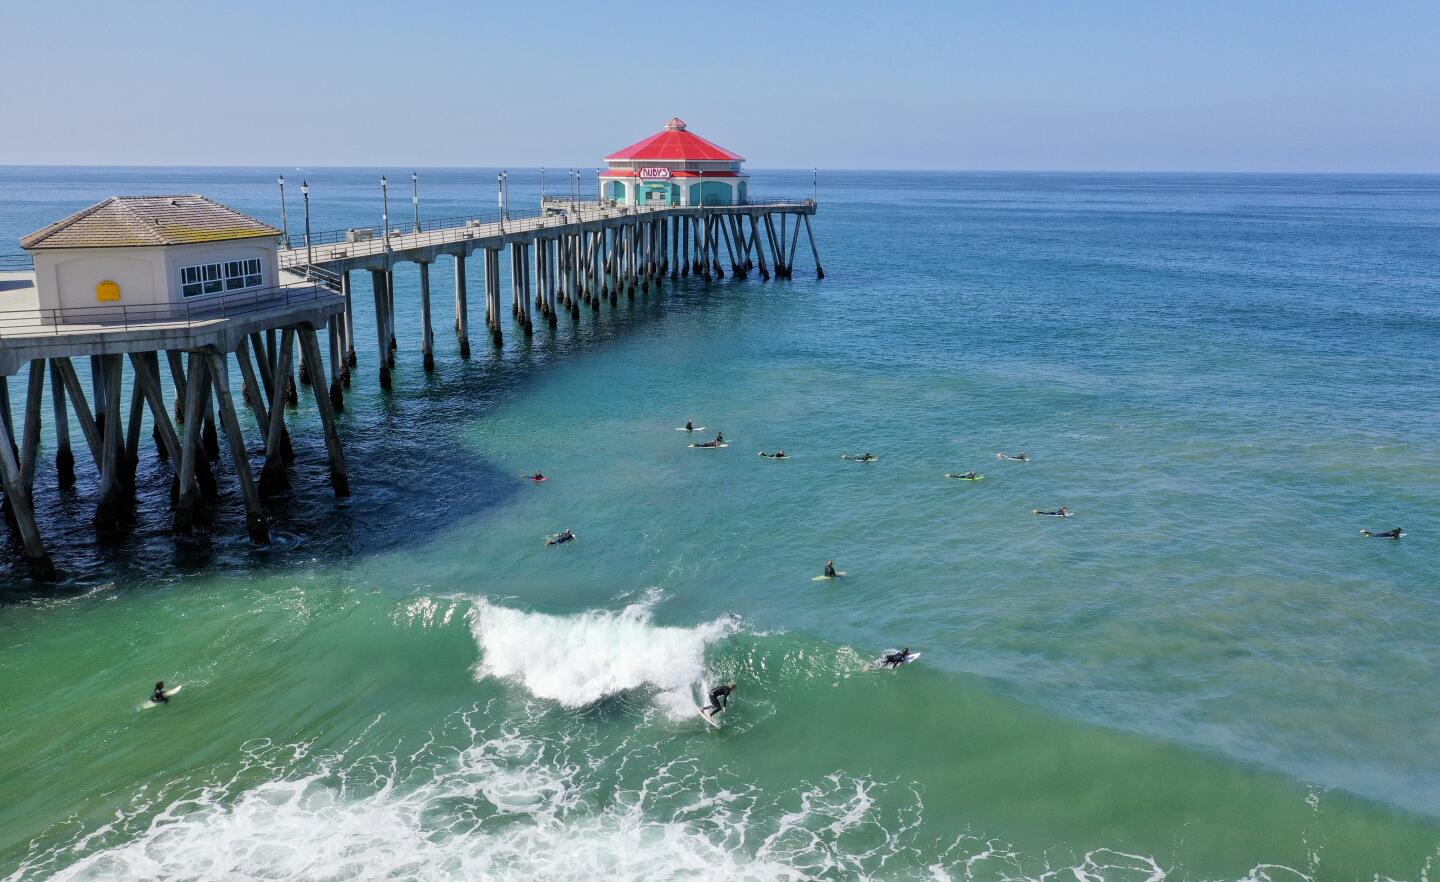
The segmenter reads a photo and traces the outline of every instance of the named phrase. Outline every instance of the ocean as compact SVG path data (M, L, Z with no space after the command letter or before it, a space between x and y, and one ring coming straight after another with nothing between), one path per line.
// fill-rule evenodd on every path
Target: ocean
M437 371L421 370L417 268L397 268L399 352L393 393L379 392L369 281L356 277L359 363L341 423L354 496L332 498L313 404L293 415L295 498L272 514L272 546L252 549L229 468L213 530L178 542L168 531L169 466L142 460L136 530L117 546L96 546L90 526L96 479L81 463L76 491L56 491L48 436L37 491L45 538L67 581L39 589L8 569L0 597L0 879L1098 880L1431 880L1440 856L1440 380L1440 176L823 172L814 226L827 277L817 281L802 238L793 281L681 280L524 337L506 315L502 349L472 330L473 358L462 362L449 321L450 261L435 264ZM16 168L0 168L0 254L46 223L112 194L202 193L278 225L277 173L287 175L291 237L303 228L297 184L309 180L315 231L379 224L379 174L390 174L392 220L410 216L408 169ZM422 215L440 218L495 208L495 169L419 169ZM753 195L811 196L811 173L755 170ZM718 731L696 718L702 684L739 684ZM536 169L511 171L511 205L533 206L540 186ZM687 448L686 419L731 441L720 451ZM899 646L924 653L900 671L873 671L872 660ZM167 707L141 709L156 679L186 687ZM548 548L543 538L568 527L578 541ZM828 559L848 576L815 582ZM1360 537L1399 525L1400 542ZM974 468L983 482L944 478ZM1035 517L1065 505L1073 518Z

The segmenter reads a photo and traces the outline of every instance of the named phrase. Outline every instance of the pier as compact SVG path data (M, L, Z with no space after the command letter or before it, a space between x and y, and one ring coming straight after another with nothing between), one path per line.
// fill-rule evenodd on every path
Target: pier
M608 158L595 200L580 200L576 173L570 198L544 196L536 209L509 210L505 174L500 175L498 211L422 221L418 175L412 175L413 221L392 224L386 178L381 178L378 226L312 233L306 183L304 236L290 235L282 185L279 229L198 195L111 197L22 239L28 258L0 263L0 506L34 579L45 581L59 576L45 546L35 498L44 417L53 418L54 480L62 491L77 484L71 429L78 426L83 462L92 462L99 477L93 527L100 542L121 537L135 522L136 478L147 414L156 458L173 463L170 527L181 536L203 525L218 493L215 475L224 435L252 543L269 543L267 508L288 495L294 455L285 413L300 404L299 387L309 386L321 427L334 495L349 496L349 480L338 422L363 351L374 359L379 387L390 392L397 349L395 267L408 261L419 266L422 368L435 370L432 267L448 264L454 309L441 319L454 327L461 359L471 357L472 278L490 345L501 346L508 328L526 336L635 296L677 279L790 279L803 233L818 278L825 278L811 222L816 199L751 198L740 157L690 133L674 118L662 132ZM356 340L355 312L374 308L375 350ZM258 473L247 454L247 422L261 456ZM21 408L12 412L11 388L24 374ZM369 297L360 295L364 273L369 275Z

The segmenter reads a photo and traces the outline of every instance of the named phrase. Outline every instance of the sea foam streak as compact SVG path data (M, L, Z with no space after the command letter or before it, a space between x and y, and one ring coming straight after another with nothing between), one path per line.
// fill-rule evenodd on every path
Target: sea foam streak
M705 678L704 655L707 645L735 629L729 617L690 628L655 625L651 619L650 602L632 604L619 612L591 611L565 616L519 611L479 599L472 612L471 629L482 655L474 670L477 678L493 677L517 680L530 694L571 707L582 707L623 692L645 688L656 690L655 703L675 718L693 714L695 706L694 686Z

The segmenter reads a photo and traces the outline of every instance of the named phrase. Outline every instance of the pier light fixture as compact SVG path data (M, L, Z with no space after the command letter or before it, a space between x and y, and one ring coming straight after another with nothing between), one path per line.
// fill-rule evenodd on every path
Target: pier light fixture
M539 168L539 175L540 187L542 202L543 203L545 196L545 170L543 164Z
M418 183L418 174L412 171L412 202L414 210L414 232L421 232L421 226L419 210Z
M380 181L382 192L382 227L381 231L384 242L384 247L387 252L390 248L388 222L388 180L386 176L382 175Z
M305 234L305 242L307 255L306 268L306 274L308 279L313 263L313 254L311 240L311 228L309 204L309 197L310 189L307 181L303 180L301 189L304 208Z
M288 237L288 226L286 214L285 191L285 179L282 174L278 178L281 206L282 232L282 242L285 249L290 249L290 241Z

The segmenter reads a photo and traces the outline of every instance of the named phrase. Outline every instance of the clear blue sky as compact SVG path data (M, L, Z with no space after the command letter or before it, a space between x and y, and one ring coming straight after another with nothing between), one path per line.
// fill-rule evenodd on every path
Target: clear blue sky
M672 115L683 116L695 131L746 155L752 167L1113 170L1440 171L1440 2L1291 2L1220 0L1129 2L760 2L688 3L347 1L343 2L8 2L0 23L0 53L8 79L0 101L0 164L433 165L594 166L600 156L656 130Z

